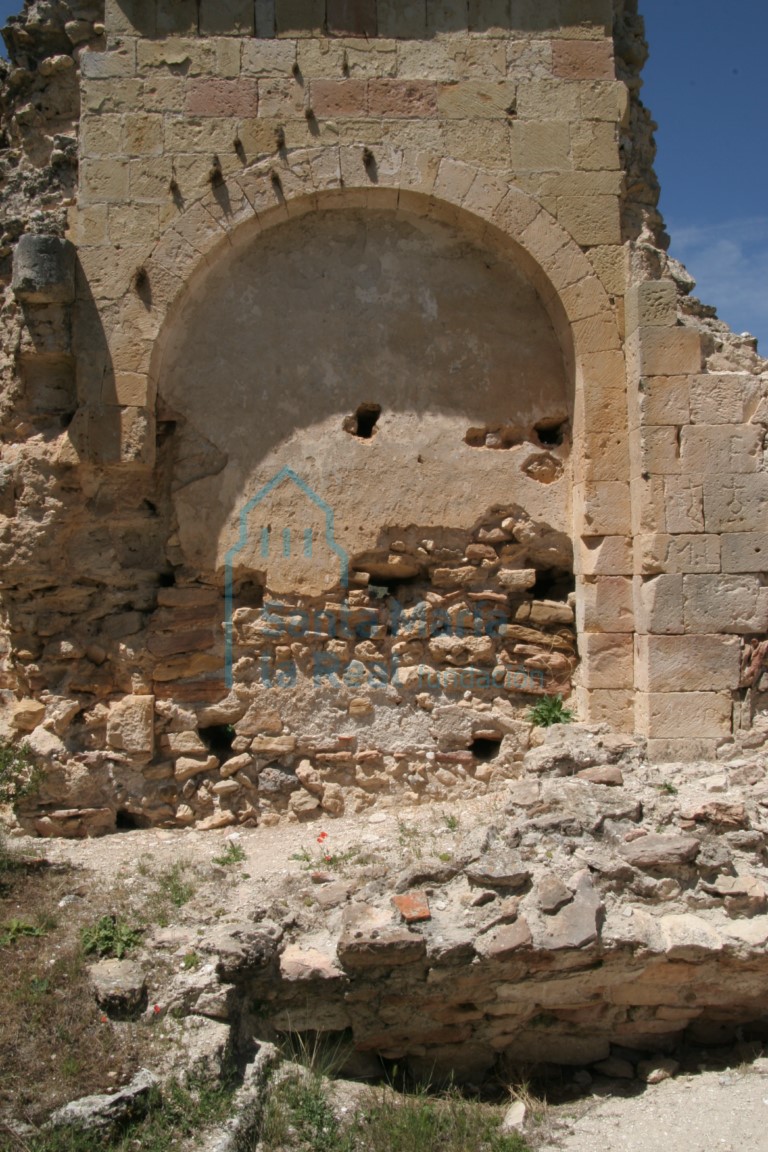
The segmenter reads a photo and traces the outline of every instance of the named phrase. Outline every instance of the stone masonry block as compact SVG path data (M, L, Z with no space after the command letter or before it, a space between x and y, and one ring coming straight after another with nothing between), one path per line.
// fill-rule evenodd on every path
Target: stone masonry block
M154 696L129 695L111 706L107 723L107 742L111 748L122 751L129 755L140 755L151 754L154 747Z
M665 573L719 573L721 561L721 539L718 535L698 534L686 534L672 535L665 533L636 535L634 543L637 571L643 574Z
M611 634L607 633L593 634L585 633L580 637L579 646L581 661L579 672L580 686L587 689L633 689L633 640L630 634Z
M577 687L574 696L577 713L580 719L594 723L607 723L614 731L632 733L635 729L634 705L635 693L631 690L602 689L592 690Z
M698 424L682 428L680 447L681 465L686 472L739 474L755 472L761 467L763 458L763 430L755 425L735 425L721 424L710 426Z
M633 477L647 473L655 476L677 474L681 471L680 449L678 428L674 426L638 428L631 432L629 438L629 449Z
M607 40L557 40L553 45L553 69L555 76L570 80L601 79L610 80L615 78L612 42Z
M676 376L674 377L653 377L641 379L638 387L637 404L633 406L636 416L630 415L630 427L640 426L651 427L689 424L690 420L689 389L689 377Z
M762 585L760 576L751 574L731 574L705 575L689 574L684 576L684 616L686 632L695 633L759 633L768 631L768 587Z
M124 34L152 37L157 33L156 0L105 0L105 26L109 37Z
M275 37L276 25L275 0L255 0L255 22L256 36L263 39Z
M630 528L630 506L629 485L621 482L591 482L574 485L574 510L577 523L581 522L580 534L586 536L627 535Z
M723 743L723 738L709 739L674 739L648 739L646 743L646 751L649 762L657 764L715 760L718 747Z
M671 376L699 373L702 362L702 348L700 334L696 329L679 326L672 328L650 326L637 329L627 340L628 366L636 378L651 376Z
M624 536L586 537L575 550L575 571L585 576L594 575L631 575L633 570L632 540Z
M342 117L346 116L361 117L367 115L367 81L358 79L347 79L335 80L317 79L310 82L310 104L317 117Z
M704 510L704 488L702 476L668 476L664 478L665 516L667 530L673 534L703 532L705 527Z
M664 488L664 478L646 474L639 477L633 477L630 482L632 531L634 535L640 534L666 531L666 502Z
M369 115L389 119L407 118L416 119L430 118L437 115L437 85L429 81L419 80L404 81L395 79L384 78L368 80L367 90L368 110Z
M683 574L661 574L654 576L638 576L634 577L635 607L635 632L668 635L680 635L685 632L684 619Z
M426 8L427 24L427 31L428 35L450 32L466 31L468 24L468 9L467 0L427 0Z
M639 731L652 739L720 739L732 734L732 706L730 693L702 692L676 692L672 693L639 693L636 699L636 715Z
M696 424L714 425L719 424L742 424L748 422L755 412L764 386L758 377L745 373L731 373L715 374L696 375L690 382L691 421Z
M576 620L579 632L612 633L630 633L634 631L634 613L633 586L631 578L623 576L595 576L585 578L577 590Z
M188 116L217 117L233 116L242 117L255 116L258 109L258 81L247 77L239 79L221 79L209 77L192 78L187 85L185 97L185 111Z
M576 425L582 427L592 434L610 434L622 426L626 419L626 396L623 389L596 384L588 380L585 388L578 391L575 400L575 413Z
M556 121L539 121L535 122L515 121L511 126L512 169L516 171L556 171L567 170L572 167L570 151L571 146L569 125Z
M129 169L126 159L103 159L83 160L80 164L80 201L87 204L96 202L107 203L125 202L129 197Z
M75 297L75 248L69 241L52 236L25 234L19 240L14 251L12 289L16 298L30 304L71 303Z
M677 322L677 286L671 279L661 281L647 281L628 289L625 300L626 304L625 321L627 337L640 328L652 327L674 327Z
M602 172L619 171L620 165L619 143L616 124L605 122L593 121L576 123L571 130L573 166L578 170Z
M199 24L201 35L230 35L253 36L255 32L255 12L253 0L200 0L200 9Z
M327 26L330 34L365 37L375 37L378 31L377 10L376 0L327 0Z
M291 40L266 40L260 38L243 42L241 66L243 75L270 78L275 77L290 78L296 58L296 43Z
M744 532L742 533L725 533L720 538L722 550L722 572L727 573L768 572L768 532Z
M378 0L378 17L379 35L385 37L422 39L426 34L426 0Z
M167 4L155 3L157 35L196 35L198 30L198 0L173 0L173 3Z
M443 119L507 118L514 107L516 95L516 84L506 81L485 82L479 81L468 81L455 83L438 85L438 113Z
M655 693L729 690L738 688L740 670L740 641L735 637L712 635L663 636L658 635L637 635L636 643L635 685L640 691Z
M625 432L620 425L609 432L597 432L589 433L584 437L581 458L578 462L577 476L586 481L624 481L629 477L630 461L628 440Z
M85 50L80 58L80 65L83 79L104 79L134 76L136 69L136 54L135 41L130 39L116 41L115 46L108 51Z
M326 12L325 0L275 0L276 30L278 36L312 36L320 34L324 31Z
M585 200L568 196L559 196L557 202L557 217L559 222L570 234L577 244L587 246L598 245L621 244L620 207L618 197L601 195Z
M468 9L468 26L470 31L483 32L495 32L501 35L508 33L510 23L509 10L509 0L469 0Z
M735 476L719 475L705 475L703 479L703 501L706 529L711 533L749 531L768 522L768 473L759 472L751 475L744 474Z

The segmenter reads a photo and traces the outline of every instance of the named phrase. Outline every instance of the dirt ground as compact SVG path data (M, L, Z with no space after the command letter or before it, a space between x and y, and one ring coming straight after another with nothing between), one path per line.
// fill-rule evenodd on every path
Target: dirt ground
M201 923L251 908L280 886L321 861L317 835L326 830L330 838L322 847L340 854L352 850L370 852L394 868L411 842L418 841L429 852L449 845L457 829L450 824L450 810L438 806L386 811L328 822L220 832L133 830L103 839L82 841L11 839L17 851L44 855L50 862L72 865L72 897L90 904L94 882L103 901L111 891L130 889L141 903L146 861L157 871L183 861L196 871L199 885L194 901L183 910ZM540 1152L768 1152L768 1057L733 1069L684 1074L655 1086L627 1085L624 1095L610 1095L608 1085L593 1084L576 1105L551 1106L543 1129L528 1136ZM503 805L504 796L496 793L462 808L461 827L485 816L493 817ZM245 857L236 870L220 868L214 861L231 842L241 846Z
M738 1070L680 1076L644 1090L640 1095L626 1098L613 1097L591 1102L582 1116L573 1122L564 1121L556 1139L542 1146L539 1152L766 1152L768 1148L768 1059L763 1058Z

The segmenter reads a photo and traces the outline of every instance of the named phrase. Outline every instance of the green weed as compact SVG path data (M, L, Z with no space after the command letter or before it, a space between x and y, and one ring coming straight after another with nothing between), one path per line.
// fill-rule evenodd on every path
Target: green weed
M527 717L534 726L545 727L573 722L575 716L574 711L564 705L562 695L558 694L556 696L544 697L528 710Z
M38 925L34 925L20 919L14 918L2 926L2 931L0 934L0 947L5 947L14 945L21 939L25 937L40 937L46 934L44 928Z
M140 943L141 931L113 915L104 915L93 924L84 928L81 937L84 954L95 954L100 957L121 959L132 949Z
M111 1134L89 1132L72 1127L56 1129L25 1140L19 1147L19 1152L120 1152L131 1152L139 1148L144 1152L172 1152L198 1137L204 1127L221 1122L229 1113L235 1084L228 1082L213 1086L203 1084L186 1088L177 1081L170 1081L161 1091L157 1090L151 1094L146 1114L143 1118L133 1121L122 1130Z
M22 800L38 792L42 779L42 770L32 761L32 751L27 743L16 744L4 738L0 738L0 804L7 804L15 807Z
M246 855L245 851L241 845L234 841L230 841L221 856L213 857L213 862L222 866L226 866L241 863L246 859Z

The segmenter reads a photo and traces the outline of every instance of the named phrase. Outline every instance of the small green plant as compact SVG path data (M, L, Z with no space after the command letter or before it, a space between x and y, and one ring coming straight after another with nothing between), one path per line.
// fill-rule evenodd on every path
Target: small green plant
M657 786L659 791L670 796L674 796L678 794L678 790L675 785L668 781L664 781Z
M188 861L180 860L169 867L155 870L150 864L146 864L146 871L141 873L154 881L155 887L144 902L143 917L144 922L166 927L171 922L172 909L179 909L191 900L196 891L196 885L189 875L191 867Z
M15 808L20 801L38 792L42 779L42 770L33 762L31 749L27 743L16 744L4 738L0 738L0 804L8 804Z
M567 724L574 720L574 711L564 705L562 695L544 697L529 709L527 716L529 720L534 726L547 727L559 724Z
M95 954L101 957L113 957L121 960L128 952L139 944L142 932L113 915L104 915L94 924L83 929L81 940L85 954Z
M455 1088L436 1096L425 1090L410 1094L374 1088L361 1101L355 1114L344 1123L336 1115L329 1099L328 1084L319 1076L307 1071L277 1078L268 1098L262 1121L259 1146L267 1152L280 1152L287 1147L302 1152L465 1152L527 1152L529 1146L521 1135L501 1132L502 1110L464 1097Z
M327 832L323 831L316 837L318 846L317 855L313 856L307 848L303 846L299 852L292 854L291 859L301 862L304 868L338 868L351 861L358 861L362 854L360 849L354 847L342 852L337 852L332 849Z
M452 832L457 832L459 825L459 817L454 814L443 814L443 821L447 829Z
M4 947L11 946L17 943L19 939L26 937L40 937L46 934L43 927L34 925L20 919L14 918L2 926L2 931L0 935L0 947Z
M242 862L246 859L246 855L245 851L241 845L234 841L230 841L223 853L219 856L213 857L213 862L222 866L227 866L237 864Z
M182 960L182 969L185 971L195 970L200 966L201 960L200 956L194 952L190 952L185 954Z
M145 1115L110 1133L88 1131L74 1127L57 1128L28 1138L28 1142L19 1143L19 1152L75 1152L131 1152L139 1148L144 1152L174 1152L182 1146L186 1147L196 1143L202 1128L221 1122L229 1113L235 1085L229 1077L222 1084L212 1085L203 1083L186 1087L174 1080L164 1085L162 1093L157 1088L151 1093Z

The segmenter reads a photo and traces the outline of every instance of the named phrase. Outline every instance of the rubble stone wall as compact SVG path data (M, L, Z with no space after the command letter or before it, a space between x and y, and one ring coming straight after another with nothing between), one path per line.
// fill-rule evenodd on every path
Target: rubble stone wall
M645 42L632 0L269 1L107 0L106 4L31 4L6 34L14 61L3 90L8 160L3 193L19 220L5 235L2 509L5 701L10 722L50 766L35 818L38 831L80 833L133 823L218 825L362 808L380 798L460 798L516 772L530 737L526 711L538 696L572 692L580 717L644 735L655 758L710 757L744 739L765 700L767 374L751 339L735 337L690 296L691 280L664 254L649 118L638 97Z

